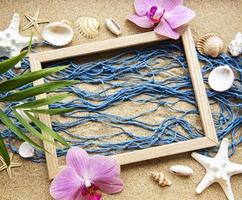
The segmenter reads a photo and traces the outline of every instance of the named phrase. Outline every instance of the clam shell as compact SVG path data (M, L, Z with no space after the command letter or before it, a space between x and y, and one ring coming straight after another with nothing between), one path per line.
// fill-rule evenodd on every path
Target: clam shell
M222 92L229 89L233 84L234 80L234 74L231 68L227 65L223 66L220 66L213 69L209 75L208 80L209 85L213 90L217 91Z
M77 19L76 24L77 28L81 35L85 37L85 38L92 39L96 37L98 33L99 26L100 26L99 22L96 18L92 17L81 17Z
M20 145L19 150L19 155L24 158L29 158L34 156L34 150L33 146L31 146L28 142L24 142Z
M220 36L216 33L207 33L199 39L198 40L196 43L196 46L199 52L200 53L204 55L208 55L214 57L216 57L223 52L224 44L224 43Z
M114 34L118 36L121 34L121 29L118 23L113 20L114 19L109 18L107 19L106 19L105 23L108 29Z
M175 166L171 166L169 170L170 170L171 173L182 176L189 176L193 175L193 171L190 167L183 165L173 165Z
M54 22L49 24L45 27L44 28L42 32L42 36L44 39L46 41L52 45L59 47L64 46L71 42L73 38L73 29L68 24L63 21L59 22Z

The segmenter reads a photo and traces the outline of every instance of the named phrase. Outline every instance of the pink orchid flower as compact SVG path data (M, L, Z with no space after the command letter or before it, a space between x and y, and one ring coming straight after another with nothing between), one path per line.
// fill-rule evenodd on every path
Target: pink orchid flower
M89 157L87 152L77 147L72 147L68 152L66 158L67 165L55 178L51 184L50 189L50 193L53 198L57 200L101 200L101 195L100 191L108 194L119 193L123 188L123 183L119 176L120 176L120 167L115 160L109 157L101 156L95 156Z
M155 25L158 25L154 29L155 33L164 36L174 39L178 39L180 35L177 30L181 26L191 21L195 14L192 10L182 5L184 0L134 0L134 5L137 15L132 15L128 16L128 20L143 28L151 28Z

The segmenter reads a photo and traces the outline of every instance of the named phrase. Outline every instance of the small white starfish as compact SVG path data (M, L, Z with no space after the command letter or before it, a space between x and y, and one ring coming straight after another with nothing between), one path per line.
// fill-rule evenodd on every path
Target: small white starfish
M196 153L192 153L192 157L200 163L206 170L206 174L202 180L198 185L196 189L196 193L200 194L202 192L208 187L215 182L219 183L221 186L226 195L229 200L234 200L234 196L232 190L230 181L230 177L236 174L242 173L242 164L238 164L230 162L228 156L228 138L227 140L226 138L222 140L221 145L217 154L214 158L204 156L200 154Z
M30 39L30 37L24 37L19 34L19 30L20 18L19 14L15 13L12 18L11 22L8 28L3 31L0 32L0 57L2 57L2 56L10 58L16 56L20 53L22 49L28 46ZM37 37L33 37L32 39L32 43L38 42L37 41ZM16 65L19 67L20 65L20 63Z
M19 163L12 162L13 158L13 154L11 152L10 155L10 163L9 167L5 162L4 160L0 155L0 160L2 163L3 164L0 168L0 172L6 169L8 174L11 179L12 177L12 168L20 167L23 166Z
M40 19L39 16L39 9L37 9L36 14L35 12L34 16L26 15L25 16L29 21L29 23L25 26L24 26L22 30L25 30L33 26L34 26L37 32L40 33L40 28L38 24L48 23L49 21L50 20Z

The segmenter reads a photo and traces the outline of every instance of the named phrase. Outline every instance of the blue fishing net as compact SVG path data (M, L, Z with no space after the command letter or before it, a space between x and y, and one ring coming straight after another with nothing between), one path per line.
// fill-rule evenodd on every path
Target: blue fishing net
M51 67L69 64L67 69L47 78L46 82L57 80L79 80L80 84L60 89L55 93L70 92L70 97L61 102L51 104L49 108L75 108L75 111L57 117L53 115L52 120L53 129L62 135L74 146L82 147L90 153L109 155L183 141L203 137L203 131L200 125L200 119L184 52L182 45L163 42L150 47L126 49L121 52L99 59L82 63L74 60L67 60L46 64L45 67ZM226 137L230 137L230 156L234 153L238 144L242 141L241 131L242 119L241 113L242 101L242 57L233 58L227 55L223 54L216 58L207 57L199 54L198 57L201 63L201 69L206 86L208 81L207 76L212 69L220 65L229 65L234 71L236 78L232 88L224 92L216 92L207 87L207 93L212 110L214 121L219 141ZM9 130L2 126L1 136L7 139L8 144L12 151L17 152L16 142L17 136ZM17 126L27 132L15 119L10 108L20 102L6 104L5 113L14 120ZM40 163L45 160L43 152L36 150L35 157L30 159ZM23 73L30 68L28 60L24 59L22 63L22 68L19 73ZM11 70L0 77L0 79L11 78L18 74ZM65 155L68 149L57 146L57 156ZM203 151L203 153L211 153L216 152L217 148L211 148ZM29 84L19 89L23 89L33 85ZM1 97L9 95L4 93Z

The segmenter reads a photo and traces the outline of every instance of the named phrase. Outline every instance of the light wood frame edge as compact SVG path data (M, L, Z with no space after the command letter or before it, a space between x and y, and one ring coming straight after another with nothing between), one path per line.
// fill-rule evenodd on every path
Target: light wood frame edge
M116 159L120 165L128 164L147 160L180 153L216 146L218 142L215 128L204 84L193 40L192 34L190 28L187 29L182 36L183 45L184 47L190 73L195 95L197 102L205 137L159 146L131 152L123 153L111 156ZM40 70L42 68L41 63L67 58L101 52L121 48L133 46L157 41L166 40L167 38L163 37L159 37L152 32L148 32L140 34L113 39L89 43L72 47L43 52L29 55L29 59L32 71ZM55 177L61 167L58 163L58 159L56 153L56 146L44 141L44 148L51 153L46 153L47 167L50 180ZM39 119L51 128L51 119L49 115L39 115ZM44 83L43 79L34 82L34 85L38 85ZM45 98L47 94L43 94L36 97L38 99ZM42 133L47 137L52 140L52 139L48 134Z

